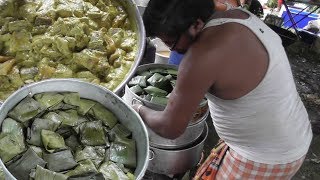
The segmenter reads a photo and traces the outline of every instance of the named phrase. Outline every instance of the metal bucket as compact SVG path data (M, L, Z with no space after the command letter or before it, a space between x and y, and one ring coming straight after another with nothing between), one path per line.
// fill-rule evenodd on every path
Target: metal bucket
M151 146L160 148L169 149L183 148L192 143L202 134L204 128L205 120L209 113L206 103L204 106L199 107L200 110L205 112L201 114L196 113L195 115L196 119L192 119L184 133L176 139L172 140L161 137L148 128L149 138ZM138 103L141 103L150 108L154 110L161 111L165 109L166 106L153 103L145 100L134 93L130 89L126 84L125 89L125 93L122 99L127 103L131 105L138 101ZM149 69L160 68L177 69L178 67L174 65L162 64L145 64L137 68L137 72L143 72Z
M160 174L173 175L184 173L189 170L196 166L199 162L201 158L202 150L203 152L204 143L208 135L208 127L205 122L205 127L203 132L196 142L186 148L182 149L169 150L152 147L150 147L150 160L148 168L149 171Z
M4 102L0 108L0 123L2 123L5 118L10 110L23 99L27 96L45 92L78 92L82 98L87 98L99 102L115 114L118 118L120 122L132 131L133 137L136 141L137 151L137 166L134 173L137 179L142 179L147 168L148 167L149 143L146 127L140 117L131 107L124 103L122 99L117 96L112 92L100 86L95 85L77 80L63 79L52 79L34 83L24 87L17 91L13 94ZM12 175L6 168L0 159L0 165L3 169L5 174L6 179L15 179Z

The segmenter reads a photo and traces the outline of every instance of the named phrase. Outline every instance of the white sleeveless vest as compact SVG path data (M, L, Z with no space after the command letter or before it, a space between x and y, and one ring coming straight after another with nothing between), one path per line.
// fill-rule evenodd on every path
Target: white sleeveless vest
M250 17L247 19L226 19L228 18L213 19L206 24L205 28L216 26L227 23L238 23L247 27L255 34L265 47L269 55L269 66L264 78L256 88L242 97L234 100L223 100L211 94L207 93L207 97L211 114L215 128L220 138L224 140L231 148L242 156L250 160L261 163L272 164L282 164L292 162L300 158L306 154L310 145L312 137L311 127L306 110L297 92L293 78L289 62L279 36L258 18L249 12L245 11Z

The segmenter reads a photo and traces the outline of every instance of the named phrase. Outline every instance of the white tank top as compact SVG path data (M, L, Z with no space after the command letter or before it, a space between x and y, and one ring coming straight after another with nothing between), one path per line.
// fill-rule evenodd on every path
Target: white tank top
M279 36L258 18L246 10L250 17L247 19L231 19L223 18L210 20L204 28L220 25L226 23L238 23L247 27L255 34L265 47L269 55L269 64L268 69L263 79L256 88L240 98L233 100L224 100L208 93L206 94L214 126L220 138L224 140L231 148L242 156L250 160L261 163L272 164L280 164L293 162L306 154L310 145L312 137L311 125L309 121L307 112L297 92L293 78L289 62Z

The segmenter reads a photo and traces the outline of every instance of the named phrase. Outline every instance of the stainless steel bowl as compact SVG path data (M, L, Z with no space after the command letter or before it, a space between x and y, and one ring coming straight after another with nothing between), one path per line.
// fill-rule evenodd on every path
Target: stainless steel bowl
M135 28L137 33L138 47L138 48L134 62L129 71L122 82L113 90L114 93L120 95L124 87L132 77L134 75L135 71L143 57L145 49L146 43L146 34L144 24L136 3L132 0L118 0L124 7L125 8L128 15L132 21L136 25ZM0 104L3 103L0 99Z
M149 141L146 127L140 117L131 107L124 103L122 99L112 92L100 86L95 85L77 80L65 79L51 79L31 84L20 89L13 94L4 102L0 108L0 124L1 124L11 109L23 99L27 96L45 92L78 92L82 98L90 99L96 101L100 103L113 112L118 118L120 122L132 131L133 137L136 141L137 151L137 165L136 169L134 173L137 179L142 179L147 168L149 160L148 158L149 150ZM15 179L12 175L6 168L0 159L0 165L3 169L6 177L6 179Z
M195 119L191 119L185 131L181 136L176 139L172 140L161 137L148 128L149 137L151 146L159 148L170 149L182 148L194 142L202 134L204 127L205 121L209 113L209 109L206 109L205 113L201 115ZM154 110L161 111L165 109L165 106L147 101L137 95L131 91L127 84L125 87L125 93L122 99L128 104L133 104L137 101ZM142 72L146 71L150 69L159 68L173 69L178 70L178 67L174 65L164 64L146 64L138 67L136 72ZM198 109L203 108L202 106Z
M181 149L170 150L152 147L150 147L150 160L148 168L149 171L156 173L169 175L173 175L177 174L184 173L189 170L196 166L199 162L201 158L202 150L203 152L204 143L208 135L208 127L205 123L205 127L203 132L196 142L190 145L189 147Z

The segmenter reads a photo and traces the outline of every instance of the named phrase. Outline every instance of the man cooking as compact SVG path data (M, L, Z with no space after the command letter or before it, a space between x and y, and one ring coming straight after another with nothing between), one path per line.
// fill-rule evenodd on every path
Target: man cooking
M140 114L146 125L158 134L164 137L173 139L179 137L185 130L193 114L204 96L208 99L210 111L215 129L228 148L216 174L212 179L290 179L299 169L309 148L312 137L311 127L306 110L297 92L288 60L279 36L274 32L258 18L245 10L237 9L221 12L213 12L214 6L212 0L151 0L146 9L143 16L147 36L160 38L173 50L185 54L183 60L180 64L176 86L170 96L168 104L164 111L155 111L141 105L134 105L135 110Z

